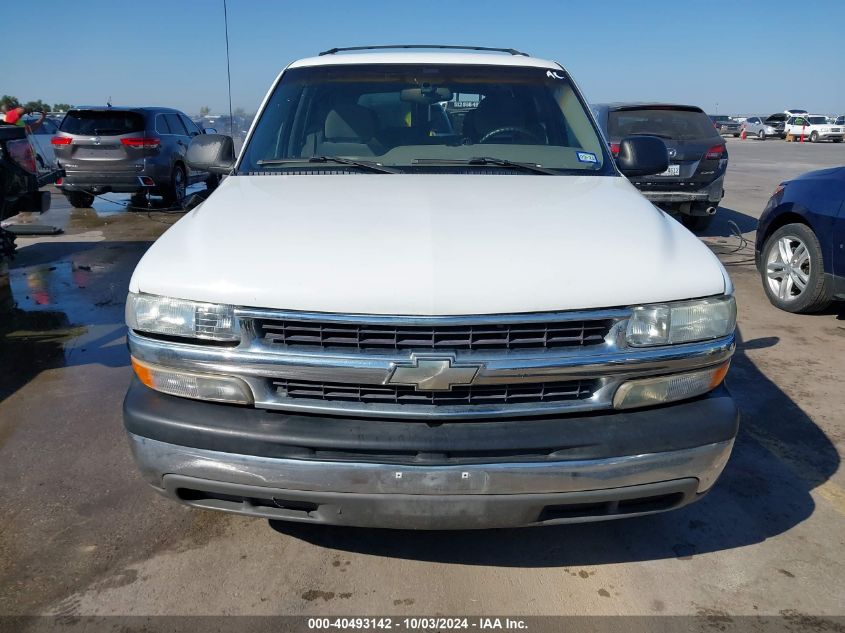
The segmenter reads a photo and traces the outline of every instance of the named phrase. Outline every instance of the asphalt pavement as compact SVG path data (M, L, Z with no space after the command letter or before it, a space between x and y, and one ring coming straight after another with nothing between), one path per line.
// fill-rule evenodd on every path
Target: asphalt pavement
M21 239L11 271L11 293L20 311L0 342L0 615L54 615L58 624L90 615L356 614L377 615L695 615L714 630L748 616L776 615L798 628L841 631L845 605L845 476L842 468L845 397L845 303L819 315L797 316L778 311L767 302L753 260L754 228L769 195L780 181L812 169L845 164L845 145L728 140L730 161L724 202L704 239L726 263L736 287L741 341L727 381L742 411L741 431L732 457L716 488L698 503L670 513L607 523L482 532L415 532L347 529L281 524L182 507L154 494L142 481L132 461L122 427L121 402L131 374L124 336L123 305L129 277L139 256L179 215L123 211L120 195L97 201L93 210L71 210L60 195L53 195L53 209L36 221L62 226L64 235Z

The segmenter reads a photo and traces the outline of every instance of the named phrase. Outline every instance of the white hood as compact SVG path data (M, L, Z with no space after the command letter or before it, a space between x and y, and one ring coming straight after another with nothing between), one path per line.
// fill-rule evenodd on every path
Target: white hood
M509 175L354 175L229 176L209 199L170 228L144 255L130 282L130 290L187 299L255 307L324 312L419 315L506 313L612 307L723 294L728 278L716 257L691 233L647 201L622 177Z

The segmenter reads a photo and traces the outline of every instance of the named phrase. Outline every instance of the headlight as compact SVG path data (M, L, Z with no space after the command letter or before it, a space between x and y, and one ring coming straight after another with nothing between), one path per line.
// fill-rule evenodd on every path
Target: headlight
M736 305L733 295L713 298L638 307L634 308L626 329L626 338L629 345L637 347L667 345L719 338L730 334L735 330L736 316Z
M236 341L240 339L237 322L232 306L191 301L138 293L129 293L126 304L126 325L132 330L169 336L220 341Z

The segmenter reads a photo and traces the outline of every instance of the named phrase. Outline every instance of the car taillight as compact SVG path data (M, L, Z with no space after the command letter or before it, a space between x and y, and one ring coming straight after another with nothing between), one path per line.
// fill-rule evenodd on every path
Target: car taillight
M33 174L37 172L37 166L34 152L28 140L23 139L7 142L7 148L8 152L12 159L23 169Z
M618 143L611 143L610 146L611 153L612 153L614 157L618 156L620 149L620 144Z
M150 149L159 147L161 142L160 138L156 137L130 137L126 138L122 138L121 142L124 146L138 148Z
M725 146L721 145L717 145L719 146L714 146L707 150L705 155L705 159L710 160L716 160L722 158L725 150Z
M68 137L63 137L55 136L51 138L51 144L56 146L69 145L72 143L72 138Z

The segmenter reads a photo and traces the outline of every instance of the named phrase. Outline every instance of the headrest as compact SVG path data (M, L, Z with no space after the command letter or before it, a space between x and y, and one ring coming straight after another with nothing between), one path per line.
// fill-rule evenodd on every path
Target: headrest
M526 121L526 113L521 103L511 96L506 94L496 94L483 99L475 111L475 127L480 132L486 132L499 127L510 126L524 126Z
M324 127L325 136L326 140L355 140L363 142L368 141L374 137L376 128L376 118L374 113L368 108L355 104L336 105L327 115Z

